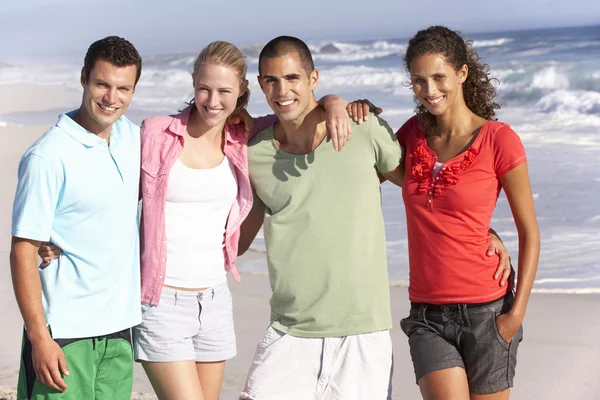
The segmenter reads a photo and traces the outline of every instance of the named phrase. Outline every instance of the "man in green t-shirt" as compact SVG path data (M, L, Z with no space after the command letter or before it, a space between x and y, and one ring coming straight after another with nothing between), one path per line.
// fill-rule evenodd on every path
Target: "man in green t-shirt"
M242 227L239 251L244 252L264 222L264 227L270 281L273 292L271 300L271 324L256 352L241 399L307 399L312 398L379 399L388 398L392 369L392 347L389 330L392 326L386 258L386 247L378 172L395 183L402 181L401 150L392 131L384 121L373 116L365 123L353 126L353 136L341 152L336 152L326 138L325 111L319 107L313 93L319 79L306 43L292 37L279 37L266 44L259 57L259 82L269 104L279 118L278 122L262 131L250 141L248 151L250 176L255 192L254 208Z

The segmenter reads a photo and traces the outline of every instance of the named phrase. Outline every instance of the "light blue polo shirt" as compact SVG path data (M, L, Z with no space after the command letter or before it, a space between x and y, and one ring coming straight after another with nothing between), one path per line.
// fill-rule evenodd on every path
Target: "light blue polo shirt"
M44 313L54 338L75 338L101 336L131 327L141 322L139 248L137 211L140 163L140 129L123 116L114 123L110 137L110 145L72 120L76 110L59 116L58 123L36 141L24 154L18 168L18 182L12 217L12 235L17 237L51 242L63 249L64 253L45 268L39 270L42 285Z

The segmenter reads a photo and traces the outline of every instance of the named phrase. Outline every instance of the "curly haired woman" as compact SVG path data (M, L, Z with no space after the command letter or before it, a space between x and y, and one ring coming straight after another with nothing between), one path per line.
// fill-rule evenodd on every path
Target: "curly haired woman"
M475 49L456 32L442 26L434 26L419 32L409 41L405 61L417 105L416 114L401 127L397 135L407 154L403 196L407 216L410 266L410 315L400 323L408 338L417 381L424 400L458 399L485 400L508 399L514 376L518 346L523 336L522 323L537 269L539 254L539 232L528 174L525 151L517 134L506 124L495 121L495 91L489 76L489 66L481 63ZM483 256L489 241L488 227L501 189L505 191L518 232L519 243L518 282L515 293L512 285L498 285L492 276L498 260Z

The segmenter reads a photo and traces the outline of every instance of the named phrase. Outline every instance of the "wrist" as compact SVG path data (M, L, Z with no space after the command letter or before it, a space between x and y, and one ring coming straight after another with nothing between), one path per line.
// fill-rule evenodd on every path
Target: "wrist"
M29 340L32 344L36 344L42 342L46 340L51 339L51 336L46 326L41 326L39 327L32 327L31 329L27 327L26 333Z

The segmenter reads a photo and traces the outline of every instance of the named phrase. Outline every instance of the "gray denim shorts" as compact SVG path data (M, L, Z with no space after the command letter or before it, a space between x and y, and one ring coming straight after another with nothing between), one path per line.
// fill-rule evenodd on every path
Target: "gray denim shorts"
M510 343L505 342L497 330L496 317L509 311L514 301L513 291L493 302L473 305L462 304L448 305L434 305L423 303L412 303L409 316L401 321L401 327L409 339L409 345L417 382L424 376L432 372L453 367L465 368L471 393L486 394L499 392L513 386L518 347L523 338L523 327L521 326Z
M232 310L232 300L228 285L224 283L198 292L194 291L184 291L166 287L162 289L160 301L158 306L153 306L142 302L142 323L133 328L133 339L134 357L136 361L164 362L193 360L197 362L213 362L226 360L235 356L237 351Z

